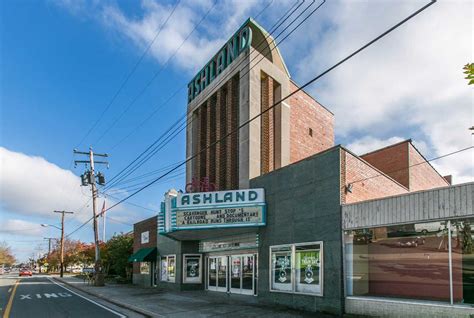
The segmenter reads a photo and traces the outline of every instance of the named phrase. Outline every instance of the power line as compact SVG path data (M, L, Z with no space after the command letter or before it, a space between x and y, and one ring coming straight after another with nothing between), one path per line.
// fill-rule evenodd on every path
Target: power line
M166 105L179 93L185 88L187 87L187 83L185 83L171 95L169 97L165 102L155 107L155 110L151 113L136 127L128 134L112 147L113 150L122 143L132 135L138 130L156 114L160 109ZM274 27L274 30L269 32L269 35L262 40L259 45L263 44L270 35L274 32L297 10L301 7L306 0L303 0L300 4L298 0L286 11L282 17L280 17L277 21L271 28L272 30ZM291 13L285 18L285 17L291 10ZM311 5L316 1L313 0ZM284 17L285 19L282 21L281 21ZM295 18L292 23L296 20ZM296 4L298 6L295 8ZM183 115L186 116L186 114Z
M279 18L277 22L272 26L272 30L257 46L258 49L271 35L275 31L302 5L304 1L295 8L297 2L285 12L283 16ZM177 122L170 126L167 131L163 134L128 165L110 180L112 180L116 178L137 161L149 150L159 142L164 135L165 135L183 119L188 117L186 113L179 118ZM157 148L161 146L159 144L155 150L152 150L153 153L149 154L138 163L124 176L120 177L118 181L115 181L115 183L119 182L135 171L154 155L162 148L158 149ZM311 4L306 7L284 30L280 32L277 36L278 37L302 15L309 7L313 5L315 1L313 0ZM184 122L185 126L177 132L167 141L167 143L185 129L187 120ZM324 0L303 22L319 8L326 1ZM266 52L265 56L275 49L276 49L278 45L276 45L270 49L270 52ZM301 24L301 23L293 29L290 34L296 30ZM142 124L152 117L154 113L151 114ZM244 60L241 60L234 68L238 67ZM249 71L259 63L262 59L254 65ZM222 79L216 84L218 85L224 80ZM255 58L254 58L247 64L249 65ZM113 184L113 183L108 186L109 189ZM291 13L288 15L289 11Z
M417 166L423 164L429 163L429 162L438 160L452 155L466 151L470 149L474 148L474 146L471 146L464 148L436 157L432 158L429 160L424 161L411 165L407 167L391 171L384 173L380 173L376 175L369 177L350 182L350 184L361 182L374 178L381 176L387 175L389 173L399 172L409 168Z
M316 81L320 78L328 73L348 60L387 35L417 15L425 10L437 1L433 0L404 19L379 35L360 48L355 51L332 66L313 78L297 89L268 108L242 124L238 127L210 145L209 145L196 154L188 158L176 166L133 193L111 206L101 213L108 211L119 205L152 185L167 175L171 173L195 158L208 149L237 132L251 122L277 106L282 102ZM74 232L78 230L93 219L91 218L77 229ZM448 156L450 154L446 154L442 156L444 157Z
M224 136L220 139L209 145L196 154L188 158L184 161L167 172L141 188L110 207L106 209L106 211L110 210L149 187L159 180L195 158L208 149L237 132L251 122L277 106L282 102L286 100L300 91L345 62L354 56L373 44L405 23L432 5L437 1L433 0L432 1L390 28L366 44L318 75L313 78L309 81L268 108L245 122L235 129Z
M125 109L109 126L97 140L95 143L97 145L102 139L116 124L128 111L143 94L150 86L160 73L167 67L171 60L175 57L178 52L187 41L194 32L201 24L215 6L217 4L217 0L215 0L213 4L209 10L205 14L192 30L186 37L174 52L161 67L157 70L153 76L147 83L143 89L138 93L128 105Z
M131 77L135 72L142 61L162 31L164 26L166 25L168 21L174 13L177 7L181 0L177 0L170 13L164 22L160 26L151 42L147 46L142 54L124 80L121 84L119 88L113 96L107 105L98 118L84 136L76 147L77 149L81 146L84 141L95 128L102 119L105 114L114 102L115 100L128 82Z

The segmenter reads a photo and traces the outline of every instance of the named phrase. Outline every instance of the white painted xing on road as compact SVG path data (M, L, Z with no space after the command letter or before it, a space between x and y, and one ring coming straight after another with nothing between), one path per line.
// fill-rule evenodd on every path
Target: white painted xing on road
M38 299L41 299L44 295L44 298L49 298L68 297L72 297L72 294L68 293L44 293L42 294L36 294L32 296ZM27 295L20 295L20 300L28 299L32 299L30 294L25 294Z

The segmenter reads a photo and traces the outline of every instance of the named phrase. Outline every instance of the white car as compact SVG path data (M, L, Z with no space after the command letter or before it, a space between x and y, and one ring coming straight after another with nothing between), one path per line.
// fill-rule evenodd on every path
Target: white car
M441 231L444 227L445 226L440 223L442 222L429 222L427 223L423 223L415 224L415 231L424 235L425 235L429 233L436 233Z

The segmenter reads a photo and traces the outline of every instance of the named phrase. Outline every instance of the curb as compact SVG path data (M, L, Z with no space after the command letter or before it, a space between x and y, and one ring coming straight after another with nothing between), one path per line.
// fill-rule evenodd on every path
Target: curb
M105 297L104 296L87 290L70 283L57 277L51 277L54 279L75 289L87 294L101 299L111 303L115 305L132 311L145 316L146 317L150 318L155 317L164 317L164 316L145 310L135 306L124 303Z

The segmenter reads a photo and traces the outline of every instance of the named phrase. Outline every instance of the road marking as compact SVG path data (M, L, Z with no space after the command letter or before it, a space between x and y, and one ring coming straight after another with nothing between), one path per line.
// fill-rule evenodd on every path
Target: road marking
M20 282L20 279L18 279L15 284L13 288L13 290L11 294L6 308L4 312L3 318L7 318L9 317L12 306L13 301L16 290Z
M12 290L11 286L8 290L8 292L9 294Z
M100 307L122 318L126 318L127 316L124 315L105 306L100 304L77 293L71 290L56 282L50 278L47 279L51 281L51 282L59 286L73 294L78 296Z
M28 294L26 295L20 295L21 299L20 297L20 300L28 299L31 299L30 295Z

